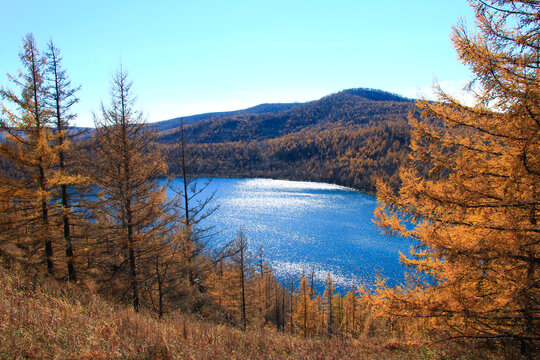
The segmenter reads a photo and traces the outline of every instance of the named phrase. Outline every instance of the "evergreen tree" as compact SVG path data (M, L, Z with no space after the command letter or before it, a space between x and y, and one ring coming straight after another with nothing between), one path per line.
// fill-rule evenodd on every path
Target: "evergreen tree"
M357 321L358 305L358 300L356 296L356 292L354 287L352 287L345 296L344 300L343 321L343 327L345 331L352 334L356 334Z
M6 202L4 209L11 212L4 217L13 223L7 224L8 232L3 235L21 246L30 250L27 254L30 258L39 249L43 249L43 261L49 274L54 274L53 242L54 236L52 227L51 190L60 180L54 173L53 166L59 149L53 145L53 135L50 129L51 115L46 103L47 89L45 81L46 59L41 55L33 36L30 32L23 38L23 48L19 56L24 69L16 77L8 74L9 80L20 89L20 95L9 89L0 89L0 96L8 103L2 103L0 124L4 139L0 144L1 155L6 159L11 168L11 173L2 174L1 186Z
M171 181L170 188L176 195L175 203L178 204L178 208L182 214L184 246L183 252L186 260L186 270L189 281L191 285L195 285L195 279L200 279L205 266L201 266L200 261L201 257L207 249L208 238L213 235L211 232L212 228L203 227L200 223L215 212L219 207L213 206L212 202L215 192L211 193L208 197L201 199L201 194L209 187L211 180L201 183L192 175L193 165L198 158L189 156L187 142L184 135L184 125L182 120L180 127L180 141L178 147L178 151L173 153L170 160L172 163L179 166L181 181L180 188ZM228 252L224 247L221 251Z
M237 235L235 243L235 247L237 251L235 256L233 256L233 260L237 267L239 276L239 281L238 288L240 289L241 299L240 303L241 305L241 320L242 328L246 330L247 320L247 315L246 294L248 265L249 261L248 255L247 240L242 230L240 230Z
M313 302L310 295L310 288L305 273L302 273L300 280L300 284L296 295L296 299L293 310L293 318L296 325L300 330L303 336L308 336L311 332L314 327L313 320Z
M422 117L412 117L412 153L408 162L401 170L401 187L397 194L387 186L379 184L379 199L385 208L378 209L379 224L391 233L397 233L417 239L422 246L414 250L411 258L403 257L403 261L428 275L409 289L395 289L384 294L391 300L389 312L402 316L430 316L453 336L517 340L525 356L532 357L540 340L540 226L538 222L540 191L540 80L540 4L536 1L472 1L480 33L472 35L463 23L454 28L453 41L461 60L472 69L475 77L469 88L476 100L475 106L466 106L440 90L440 102L421 102Z
M72 87L66 72L61 65L62 59L60 55L60 51L51 40L48 44L46 56L48 64L46 71L48 83L48 90L47 105L52 109L51 113L53 122L56 132L56 142L58 159L58 172L62 180L59 184L60 188L60 196L61 206L59 206L62 220L62 230L65 247L66 258L68 273L68 280L75 281L77 280L74 262L72 226L72 211L71 196L67 187L82 183L82 178L73 172L73 170L67 162L67 158L71 147L69 130L71 126L71 121L76 117L71 111L71 107L79 101L76 95L80 87Z
M323 295L323 301L324 311L326 315L326 324L328 333L333 333L334 329L335 322L334 315L334 307L336 303L335 300L335 286L329 272L325 281L326 286Z
M185 241L183 237L184 233L179 223L175 212L176 208L169 202L166 202L158 207L161 213L159 218L152 224L155 228L152 235L147 239L150 243L148 247L149 254L145 257L149 260L145 268L148 277L145 283L145 290L154 310L158 313L159 318L162 318L165 313L177 308L181 307L180 300L185 294L190 287L186 280L181 276L183 270L185 266L185 258L181 255Z
M142 114L134 108L135 100L131 92L132 84L128 79L125 71L121 68L113 75L111 87L111 103L108 107L102 104L100 116L95 116L96 131L95 140L96 162L91 181L100 189L99 200L103 204L99 208L100 226L107 231L105 236L110 242L108 256L114 255L109 266L113 278L119 278L118 286L128 283L134 310L138 312L140 305L140 289L142 284L149 276L152 257L155 253L155 240L164 230L166 223L161 215L168 212L163 209L166 199L166 191L157 182L157 178L165 173L166 166L160 153L153 149L154 132L144 124Z

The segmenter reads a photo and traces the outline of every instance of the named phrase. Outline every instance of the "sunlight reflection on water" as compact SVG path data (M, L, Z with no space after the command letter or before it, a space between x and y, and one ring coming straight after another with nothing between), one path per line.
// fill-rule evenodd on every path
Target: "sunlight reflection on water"
M410 240L399 238L390 238L383 235L372 220L376 202L375 197L348 188L330 184L263 179L233 179L217 178L212 181L207 193L216 190L215 202L221 206L205 223L223 231L210 242L216 246L234 238L239 228L245 232L252 253L256 253L259 246L263 247L265 257L274 268L279 278L286 280L291 276L298 277L304 269L308 273L314 268L316 279L323 282L329 272L342 289L355 285L372 286L377 273L387 278L390 285L404 280L404 268L398 263L399 251L407 253L411 244Z

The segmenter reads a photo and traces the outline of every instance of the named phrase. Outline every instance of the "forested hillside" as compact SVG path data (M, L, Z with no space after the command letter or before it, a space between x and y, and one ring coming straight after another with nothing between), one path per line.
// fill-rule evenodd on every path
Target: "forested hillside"
M71 83L57 46L50 40L43 54L31 32L24 37L19 57L21 68L0 91L0 358L69 359L341 359L540 359L540 79L540 32L538 25L540 6L537 1L471 0L478 30L472 32L463 22L454 27L452 37L459 58L474 74L470 87L475 103L467 106L440 89L438 102L410 100L377 90L350 89L306 104L265 105L233 114L205 115L171 128L176 121L148 126L136 104L132 81L122 66L112 75L108 100L94 116L96 129L80 142L73 124L80 86ZM379 277L373 290L352 286L345 294L338 292L331 274L327 276L322 295L314 288L315 270L281 282L260 247L255 254L242 230L221 246L210 247L211 230L202 221L213 213L212 196L202 199L196 176L262 176L334 182L372 191L377 183L376 222L385 233L415 239L411 253L400 258L410 270L405 283L391 288ZM178 183L160 181L168 172L182 176Z
M415 107L412 101L394 94L372 89L351 89L281 111L241 114L232 116L207 119L184 125L184 138L188 155L194 162L190 173L205 176L247 176L281 178L296 180L323 181L350 186L374 192L376 178L381 178L393 184L397 183L396 171L408 150L409 134L407 115ZM158 138L169 154L169 169L172 174L178 174L179 167L175 160L181 138L181 127L159 132Z
M207 113L175 118L158 122L154 124L159 132L179 127L182 123L186 124L190 124L205 120L229 117L246 114L275 113L287 110L300 104L297 103L281 103L273 104L270 103L266 104L261 104L256 106L241 110L222 112Z

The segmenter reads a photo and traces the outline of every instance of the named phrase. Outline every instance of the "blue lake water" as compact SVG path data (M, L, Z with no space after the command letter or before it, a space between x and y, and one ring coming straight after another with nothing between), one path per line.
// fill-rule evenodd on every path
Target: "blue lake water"
M385 236L373 221L373 213L377 203L375 197L352 189L331 184L263 179L248 179L214 178L207 189L206 194L216 191L213 204L219 204L219 209L203 222L203 226L213 226L221 232L210 240L210 246L218 246L235 237L240 228L245 232L252 254L257 253L258 248L262 245L265 257L275 270L278 277L285 280L292 276L297 278L304 269L308 273L314 268L316 279L323 282L329 272L341 290L356 285L373 286L377 273L388 279L389 286L403 281L405 268L399 262L399 251L407 254L412 243L409 239ZM202 184L209 179L199 179Z

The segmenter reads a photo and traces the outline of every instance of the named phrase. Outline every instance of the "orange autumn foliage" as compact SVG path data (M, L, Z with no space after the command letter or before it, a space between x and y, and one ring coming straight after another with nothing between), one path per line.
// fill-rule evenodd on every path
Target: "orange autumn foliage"
M418 102L422 112L420 117L410 116L412 154L400 171L401 183L399 191L379 183L378 195L381 206L377 211L378 222L388 233L396 233L418 239L419 245L402 261L429 276L415 280L407 288L383 289L379 295L385 299L386 311L396 317L421 317L431 319L432 325L447 332L451 336L499 339L519 342L524 356L532 356L540 341L540 228L539 224L540 142L540 53L539 4L535 2L491 1L473 1L479 33L472 35L462 23L455 27L452 38L459 56L476 76L470 87L475 99L475 106L467 106L439 89L440 102Z

